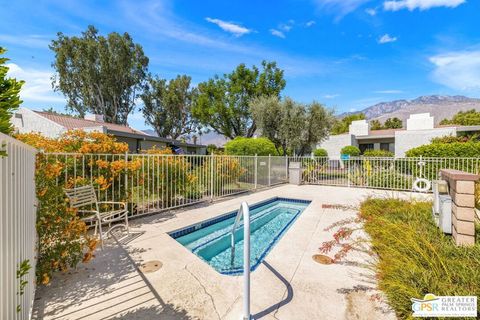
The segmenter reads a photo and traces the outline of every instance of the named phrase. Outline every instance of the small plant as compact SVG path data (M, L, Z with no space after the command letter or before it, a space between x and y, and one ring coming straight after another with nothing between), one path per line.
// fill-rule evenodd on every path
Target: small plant
M370 150L366 150L363 154L364 157L393 157L394 155L394 153L390 151L386 150L380 150L368 149Z
M359 156L361 153L360 149L358 147L354 146L346 146L342 148L340 153L343 155L355 156Z
M327 157L328 155L328 154L327 150L323 149L324 148L320 148L315 150L314 151L313 153L315 157Z
M28 282L28 281L23 279L29 272L31 268L30 264L28 259L21 262L16 272L16 277L19 282L19 290L16 295L22 296L23 295L25 291L25 287L27 286ZM21 306L22 305L18 304L16 309L17 313L21 312Z

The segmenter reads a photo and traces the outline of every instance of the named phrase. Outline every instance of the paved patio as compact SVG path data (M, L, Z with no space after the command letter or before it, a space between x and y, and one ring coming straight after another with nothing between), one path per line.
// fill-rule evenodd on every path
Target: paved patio
M55 276L51 285L38 289L34 309L34 319L240 319L242 307L242 277L220 274L169 236L167 232L237 209L241 201L253 203L276 196L313 200L312 202L269 253L264 261L251 275L251 309L256 319L395 319L394 315L384 303L373 301L370 297L375 291L375 282L372 272L360 265L368 258L359 253L349 256L349 263L322 265L313 261L312 257L324 241L330 240L333 232L323 230L336 221L355 216L355 209L341 210L330 208L322 208L323 203L355 206L368 196L417 198L430 196L410 193L365 189L306 185L306 186L283 185L278 187L237 197L207 205L159 214L132 221L132 233L127 237L120 238L117 242L110 240L103 251L97 251L95 259L88 264L79 266L77 270ZM137 266L150 259L163 262L160 270L150 273L139 273Z

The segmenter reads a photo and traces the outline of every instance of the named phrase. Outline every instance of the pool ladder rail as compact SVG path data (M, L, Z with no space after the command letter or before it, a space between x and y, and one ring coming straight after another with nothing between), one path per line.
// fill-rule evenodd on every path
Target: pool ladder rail
M241 218L243 217L244 227L244 276L244 293L243 320L248 320L253 319L250 313L250 214L249 207L247 202L242 202L240 207L237 213L233 227L231 233L231 260L232 266L234 261L235 241L235 232Z

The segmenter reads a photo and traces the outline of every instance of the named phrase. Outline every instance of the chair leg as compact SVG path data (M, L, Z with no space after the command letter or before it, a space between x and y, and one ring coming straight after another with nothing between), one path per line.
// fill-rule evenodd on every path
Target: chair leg
M125 222L127 233L128 235L129 233L129 228L128 219L128 215L126 215L125 218Z
M101 245L102 251L104 248L103 237L103 233L102 226L100 218L98 218L98 222L99 230Z

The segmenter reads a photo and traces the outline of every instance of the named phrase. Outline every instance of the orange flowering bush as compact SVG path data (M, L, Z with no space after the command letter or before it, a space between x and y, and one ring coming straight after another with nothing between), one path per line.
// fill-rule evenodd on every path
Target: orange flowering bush
M49 138L36 133L18 134L16 138L41 150L48 153L39 152L36 160L36 191L39 204L37 214L37 222L36 226L39 239L39 248L36 275L39 283L48 284L54 271L60 270L65 271L75 266L80 262L88 262L94 257L94 253L98 240L87 233L87 227L75 209L70 209L64 194L64 188L93 184L99 191L100 200L107 199L126 200L127 196L125 191L124 180L120 178L121 173L139 170L141 164L137 161L126 161L124 154L128 151L128 145L124 143L119 143L111 136L102 133L94 132L89 133L78 130L67 132L57 139ZM62 153L72 153L67 155Z

